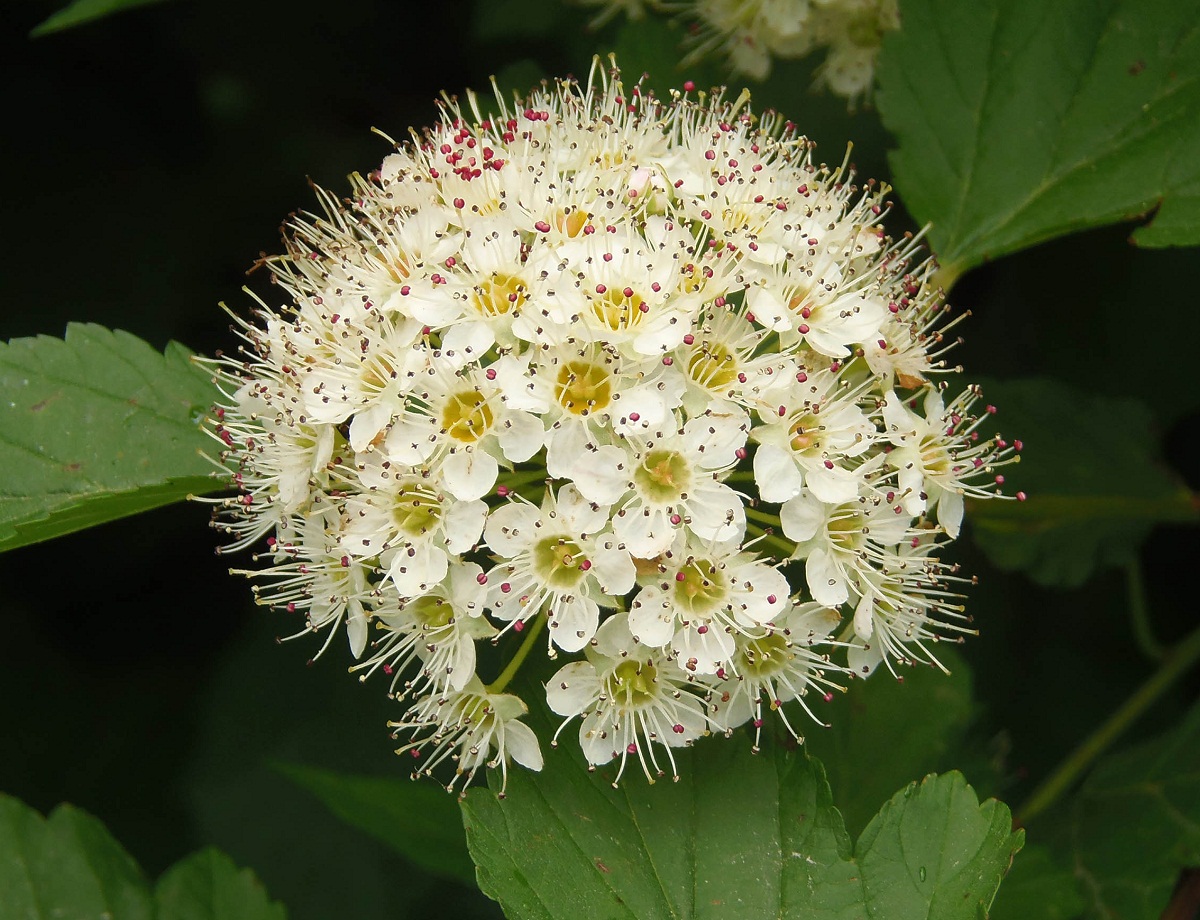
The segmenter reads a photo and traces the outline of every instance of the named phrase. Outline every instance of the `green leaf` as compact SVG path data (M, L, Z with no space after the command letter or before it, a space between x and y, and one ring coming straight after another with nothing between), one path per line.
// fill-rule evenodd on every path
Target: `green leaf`
M999 892L989 916L989 920L1071 920L1081 914L1085 905L1072 872L1057 862L1046 847L1031 845L1025 847L1017 856Z
M200 454L213 447L198 421L216 396L208 373L195 365L186 349L173 342L162 355L134 335L93 325L71 324L64 339L41 336L0 343L0 467L6 471L0 490L0 551L41 541L221 487L212 476L214 466Z
M70 806L61 804L47 819L15 799L0 794L0 917L30 919L111 917L115 920L151 920L153 910L147 886L138 866L95 818Z
M1022 439L1024 445L1020 465L1004 469L1009 494L1021 489L1029 495L1025 502L998 501L972 502L968 515L976 541L999 568L1024 570L1040 585L1077 586L1102 565L1123 565L1136 558L1138 547L1157 521L1200 522L1200 510L1193 497L1157 459L1157 441L1147 409L1137 401L1096 396L1044 378L984 383L987 400L999 407L997 423L1008 436Z
M271 902L265 890L253 873L246 869L239 869L227 856L217 850L210 848L196 853L175 864L163 874L156 885L157 920L285 920L286 912L282 905Z
M16 799L0 794L0 917L15 920L152 920L285 920L286 913L281 905L271 903L257 879L247 870L238 870L229 858L215 850L203 850L175 864L160 878L153 898L139 866L96 818L67 804L60 805L47 819Z
M896 185L910 211L921 222L932 222L931 242L951 277L981 262L1069 232L1141 216L1162 205L1155 222L1135 234L1135 241L1150 246L1200 244L1200 160L1193 155L1200 143L1200 8L1199 0L972 0L904 0L901 8L902 30L887 37L880 59L878 104L885 122L900 142L891 159Z
M127 10L155 3L163 2L163 0L75 0L66 7L55 13L31 31L31 37L37 37L81 25Z
M435 875L452 879L471 887L476 886L475 871L468 853L455 799L437 784L385 777L349 776L296 763L280 763L275 767L286 776L316 796L343 820L376 838L418 866Z
M611 788L612 768L589 773L578 756L562 748L550 751L541 775L514 768L508 778L507 799L488 789L472 789L461 805L481 890L499 901L508 917L553 920L761 917L820 918L875 916L973 920L985 912L1023 835L1012 831L1009 809L993 799L981 805L961 775L931 776L900 791L885 805L852 848L818 760L779 748L754 756L745 738L739 737L676 753L681 780L648 785L640 776L626 776L619 790Z
M948 765L945 757L961 741L972 715L972 681L968 665L948 646L933 649L950 674L925 665L902 669L899 682L883 670L866 680L851 682L848 691L815 711L830 727L805 726L805 750L822 761L840 811L851 834L860 832L893 790ZM887 750L887 758L878 757L879 750Z
M1200 704L1195 705L1178 728L1157 739L1103 760L1073 799L1070 832L1073 861L1092 916L1139 920L1158 918L1169 901L1181 868L1200 865Z

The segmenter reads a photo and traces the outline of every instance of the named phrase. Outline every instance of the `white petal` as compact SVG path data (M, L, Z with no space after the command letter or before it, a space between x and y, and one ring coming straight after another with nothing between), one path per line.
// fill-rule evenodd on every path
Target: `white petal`
M772 444L761 444L755 452L753 463L755 480L761 500L780 504L801 494L804 478L791 453L784 449Z
M491 347L495 340L494 334L487 323L480 321L455 323L444 333L441 352L451 359L452 366L461 366L467 362L480 360Z
M672 646L679 654L679 659L685 666L689 673L706 674L715 674L719 668L727 665L735 649L734 640L726 631L715 624L708 624L705 633L699 632L698 624L694 623L689 627L680 629L675 636Z
M599 619L599 609L595 601L580 595L576 595L553 604L549 614L550 635L555 645L567 652L579 651L588 643L595 634Z
M547 703L550 709L560 715L569 717L579 714L595 702L595 694L600 686L594 666L588 661L576 661L568 664L555 673L546 686Z
M522 411L510 412L500 427L498 440L505 457L514 464L527 461L543 447L546 433L542 423L537 417Z
M822 548L815 548L806 560L806 579L814 599L827 607L839 607L848 600L849 592L844 576L830 553Z
M628 617L629 628L638 641L647 646L658 648L665 646L671 639L676 630L676 619L673 606L668 598L658 588L646 588L638 594L631 606Z
M824 461L807 465L805 481L813 497L827 504L839 504L852 501L858 496L860 481L858 474L836 465L831 469L825 466Z
M424 592L428 587L441 581L445 576L448 569L448 559L445 551L426 542L422 542L412 547L412 556L406 547L401 547L396 550L389 568L389 574L394 582L401 597L414 597Z
M810 496L805 495L785 502L780 509L780 517L782 529L788 538L799 543L812 539L825 524L827 511L823 503Z
M481 498L489 492L495 484L499 470L497 461L485 450L478 448L470 450L461 450L448 455L442 463L441 470L447 490L458 499L465 501L472 501Z
M853 622L854 633L862 640L870 640L874 630L874 596L868 591L860 600L856 606Z
M627 550L598 548L588 557L592 563L592 573L610 598L622 597L632 590L636 579L636 566Z
M505 749L514 761L534 771L541 771L543 764L543 759L536 734L524 723L516 721L510 721L505 724Z
M739 496L726 484L714 482L702 482L694 487L689 494L689 526L692 532L703 539L724 542L739 540L744 534L746 524L745 509Z
M624 495L628 489L629 475L628 468L629 458L625 451L615 445L606 445L593 450L585 450L571 466L571 476L580 492L588 500L605 505L611 505Z
M364 612L362 604L357 598L351 598L348 603L346 617L346 628L352 654L356 658L360 658L367 642L368 628L368 620Z
M957 538L960 532L964 509L964 503L962 494L955 490L949 489L942 493L938 499L937 510L938 521L951 538Z
M525 503L511 502L494 510L488 518L484 531L484 537L489 547L495 552L504 557L514 557L534 539L536 531L535 526L540 519L540 513L536 507Z
M487 506L482 500L452 502L443 517L443 528L447 549L454 553L468 552L477 542L482 531L487 514Z

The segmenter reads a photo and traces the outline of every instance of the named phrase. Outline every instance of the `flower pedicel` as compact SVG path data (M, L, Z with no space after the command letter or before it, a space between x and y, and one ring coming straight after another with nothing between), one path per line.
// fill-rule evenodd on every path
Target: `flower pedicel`
M486 117L476 96L444 101L440 124L400 146L343 201L320 191L321 213L295 215L284 229L285 254L266 261L285 302L239 322L241 353L212 361L222 395L210 426L240 494L219 503L216 520L235 550L263 544L250 575L258 601L303 618L302 633L326 631L322 652L343 628L363 676L382 669L406 709L393 725L422 773L449 759L464 786L481 766L543 765L536 735L521 721L533 701L505 691L532 653L559 659L544 701L576 731L590 765L636 762L649 779L676 771L673 749L763 718L791 701L819 721L813 706L846 676L935 658L932 644L971 632L958 589L963 580L937 553L959 531L964 499L992 496L1020 445L987 435L976 388L945 397L946 310L915 240L890 241L881 227L885 189L812 161L812 144L774 114L752 115L745 100L688 91L665 101L597 65L586 85L564 80ZM482 642L497 645L497 674L480 673Z

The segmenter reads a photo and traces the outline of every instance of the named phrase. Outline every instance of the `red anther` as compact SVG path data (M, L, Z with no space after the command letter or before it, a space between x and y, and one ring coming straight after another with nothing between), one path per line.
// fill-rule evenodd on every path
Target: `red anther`
M383 670L386 675L391 675L394 671L394 667L388 663L383 666Z
M603 261L607 262L611 262L613 257L611 252L605 252L602 257Z
M452 151L452 147L448 144L443 144L440 148L440 152L443 154L450 154Z
M401 296L408 296L412 288L408 285L403 285L400 290Z
M505 594L511 593L511 583L505 582L500 585L500 591Z
M638 306L639 311L644 314L650 312L650 305L641 300Z
M745 448L738 447L735 451L735 455L739 460L743 460L749 455Z
M760 718L756 718L752 723L755 728L761 728L765 722Z
M629 743L626 749L628 754L637 754L637 747L636 743Z
M419 759L422 753L418 750L414 749L410 751L410 755L415 759Z
M486 378L490 381L496 380L497 375L497 371L493 368L488 368L485 373Z
M774 604L778 601L776 595L772 594L767 596L767 602L770 604Z
M633 288L626 286L622 292L623 296L627 298L632 298L634 294Z
M663 366L671 366L673 363L673 358L669 355L663 357L662 362Z
M786 202L780 201L775 204L776 209L782 211L786 211L787 207Z
M347 568L350 566L350 557L347 555L343 555L340 559L340 563L342 567Z
M678 572L675 577L676 582L682 582L686 580L686 575L682 572Z
M705 209L701 211L701 218L705 220L709 220L713 217L711 211Z
M732 158L727 162L731 168L738 168L738 161Z
M737 378L740 383L745 384L747 381L747 376L743 373L739 373Z
M995 475L995 481L997 485L1003 485L1005 481L1004 475Z
M824 701L828 703L832 701L834 697L832 692L826 692L823 697Z
M700 635L704 635L708 633L709 627L706 625L701 625L697 627L697 633Z
M994 414L998 411L995 406L990 404L986 406L986 411L990 414Z
M491 159L494 155L494 151L492 147L484 146L482 153L483 159L486 161Z
M655 293L661 292L661 285L657 282L653 282L651 285L651 290Z
M461 209L465 207L465 200L460 197L456 197L453 201L453 204L456 209Z
M431 282L435 284L441 284L445 283L445 278L438 273L434 273L431 277Z
M720 679L725 679L726 675L726 672L724 668L718 668L716 672L716 676Z
M806 372L801 371L796 374L795 378L798 382L802 383L806 382L808 378Z
M295 603L288 603L285 608L288 613L293 613L296 611L296 607Z
M835 465L832 460L827 459L823 461L825 467L830 470L834 469Z
M542 233L546 233L550 231L551 228L549 223L545 221L540 220L534 223L535 229Z
M671 514L670 519L671 523L676 526L680 525L682 522L682 517L678 514Z
M673 732L679 734L684 733L685 727L681 724L677 723L672 726Z
M511 490L506 485L501 485L497 487L496 492L497 495L502 498L507 497Z
M607 287L602 283L598 283L595 288L596 293L602 295L607 292Z
M481 572L476 578L477 584L483 585L487 583L488 579L487 575Z
M331 324L336 324L341 318L340 314L334 313L330 318Z
M714 305L721 308L725 307L727 302L723 296L719 296L714 299Z
M431 333L431 327L427 325L422 327L421 336L429 336Z
M888 307L889 311L894 314L897 314L900 310L899 306L893 302L889 302Z
M752 312L746 312L746 318L748 322L754 323L756 320L755 314Z
M695 336L689 333L684 335L683 340L684 344L690 346L694 344L695 340Z
M806 323L800 323L797 328L801 335L805 335L810 332L810 328Z
M585 559L580 563L579 568L582 571L588 571L592 566L590 560Z
M984 461L980 458L976 457L973 461L973 465L975 469L978 469L984 465Z
M877 344L880 349L886 349L887 344L885 339L882 338L877 340Z
M514 630L519 633L523 631L525 625L523 620L516 620L513 624Z
M630 412L628 416L629 420L633 422L636 422L640 420L640 413L636 412Z
M1018 491L1015 496L1018 501L1023 502L1027 499L1026 493L1022 491Z
M705 152L705 158L710 161L715 160L716 154L714 150L710 149Z
M593 235L596 229L594 225L588 224L584 226L583 231L584 235Z
M1015 450L1019 452L1023 449L1023 441L1018 439L1014 439L1012 443Z
M892 503L895 499L895 491L889 490L885 495L885 499L888 504Z
M777 410L779 417L785 417L787 413L786 406L780 405Z
M683 88L685 92L690 92L695 90L695 85L693 81L689 80L683 83Z

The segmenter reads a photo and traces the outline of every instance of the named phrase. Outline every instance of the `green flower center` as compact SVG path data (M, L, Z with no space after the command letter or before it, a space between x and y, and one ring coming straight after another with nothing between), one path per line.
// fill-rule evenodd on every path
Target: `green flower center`
M594 295L591 301L591 308L594 316L609 330L615 332L626 331L639 325L643 317L644 300L629 288L622 290L607 289L603 294Z
M494 415L484 396L476 390L468 390L453 395L447 402L442 414L442 426L446 433L461 443L474 443L486 434L494 422Z
M556 399L565 410L579 416L584 416L606 408L611 403L613 386L610 372L602 365L583 360L567 361L560 369L555 387Z
M693 560L679 573L674 584L674 595L676 604L688 613L694 615L707 615L726 598L728 591L723 571L719 569L710 560Z
M470 300L475 310L482 315L492 317L503 315L520 308L527 299L526 289L520 279L506 274L496 273L473 290Z
M634 473L634 479L645 497L657 503L667 503L678 500L687 490L690 485L691 477L689 466L685 458L679 452L663 449L658 449L648 453Z
M952 471L953 462L944 444L937 438L930 434L922 438L920 446L920 453L924 469L930 473L939 474L946 474Z
M835 546L844 551L851 552L857 550L862 540L865 523L864 516L857 511L845 512L839 509L829 521L827 526L830 537Z
M740 670L744 676L752 678L762 678L771 676L782 671L792 656L786 638L776 632L766 636L748 641L740 653Z
M707 388L718 389L726 387L737 378L735 359L732 353L721 344L713 342L702 342L692 353L687 362L687 373L699 385Z
M435 528L440 521L442 511L440 496L425 483L417 481L403 485L398 492L392 511L393 520L400 531L410 536L419 536Z
M533 551L533 564L535 572L544 583L555 589L564 590L576 587L583 579L587 570L585 566L586 559L582 551L575 542L564 537L545 537L536 544Z
M641 709L651 704L655 698L655 686L657 679L657 671L651 664L628 660L618 665L608 677L606 683L608 696L624 709Z
M426 628L432 630L446 627L454 618L454 611L452 605L445 599L429 595L425 595L407 604L404 609L411 614Z
M813 415L806 415L796 420L789 430L791 437L790 444L793 451L801 454L820 448L821 424Z

